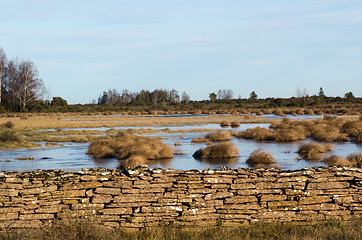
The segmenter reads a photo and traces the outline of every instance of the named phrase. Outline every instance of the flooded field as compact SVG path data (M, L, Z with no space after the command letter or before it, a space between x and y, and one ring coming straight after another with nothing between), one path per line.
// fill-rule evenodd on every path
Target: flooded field
M152 119L152 124L144 124L144 126L117 126L113 124L110 126L85 127L73 128L62 128L63 131L74 130L91 130L105 132L111 129L120 130L124 129L143 130L157 130L138 134L141 135L155 137L161 137L164 142L174 147L178 153L182 152L182 155L175 155L175 158L164 160L155 160L147 162L150 168L158 168L156 167L179 169L196 169L215 168L225 166L232 168L245 168L250 167L246 162L247 158L254 150L261 149L272 153L277 162L271 166L290 170L316 166L325 166L325 162L298 160L297 148L305 141L299 141L290 143L262 142L257 142L250 140L233 138L231 141L237 146L240 152L240 157L223 161L203 161L197 160L192 157L193 153L198 149L206 147L205 143L192 144L191 139L204 136L206 132L212 132L220 130L237 131L243 131L249 128L253 128L257 126L267 128L269 127L270 123L243 123L237 128L222 128L219 123L211 122L198 122L191 116L164 116L161 118L184 118L182 124L171 124L162 121L158 122L157 117ZM0 150L0 169L3 171L24 171L40 169L80 170L84 167L86 168L99 167L117 169L119 162L117 159L94 159L85 153L88 151L89 143L72 143L64 142L57 146L49 147L45 147L45 142L40 142L43 147L31 150L26 149L14 150ZM329 154L345 157L350 154L356 152L362 152L362 146L349 142L344 143L333 143L335 147ZM44 131L55 132L60 129L55 128L31 130L40 132ZM68 121L84 121L84 118L73 119L68 119ZM193 124L186 125L188 117ZM275 115L265 117L268 118L275 118ZM20 159L29 158L29 160L17 160ZM313 119L319 116L312 116ZM220 119L224 116L218 116Z

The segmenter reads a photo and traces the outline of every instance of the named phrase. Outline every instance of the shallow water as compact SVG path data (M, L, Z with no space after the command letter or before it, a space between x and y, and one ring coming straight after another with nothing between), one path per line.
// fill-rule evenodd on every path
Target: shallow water
M313 162L301 160L297 160L298 154L296 152L299 146L303 141L288 143L262 142L233 138L232 141L240 150L240 157L236 159L232 159L225 162L219 162L215 161L211 162L195 160L192 156L195 151L206 146L206 144L191 144L191 140L196 137L200 137L205 135L205 133L194 132L190 133L178 133L161 132L154 134L145 134L143 135L162 137L164 142L174 147L176 151L181 151L187 153L184 155L177 155L172 159L148 162L151 168L158 167L180 169L196 169L215 168L225 166L232 168L245 168L250 167L246 161L251 152L260 148L272 153L277 162L274 166L283 169L290 170L316 166L325 166L324 162ZM0 171L23 171L41 169L79 170L84 167L88 168L97 167L110 168L114 169L118 167L119 161L116 159L110 159L96 160L86 154L88 149L89 143L63 143L64 146L31 150L23 150L0 151ZM334 143L335 147L331 153L343 157L355 152L362 152L362 145L358 145L351 143ZM198 128L222 130L219 124L205 124L203 125L175 126L167 126L167 128L174 131L181 130L200 129ZM243 124L236 130L241 131L258 126L268 128L269 124ZM164 129L165 127L154 126L156 127L120 127L115 129ZM34 156L34 160L16 160L18 157ZM101 130L105 131L109 128L94 128L86 130ZM174 146L175 142L181 142L182 146Z

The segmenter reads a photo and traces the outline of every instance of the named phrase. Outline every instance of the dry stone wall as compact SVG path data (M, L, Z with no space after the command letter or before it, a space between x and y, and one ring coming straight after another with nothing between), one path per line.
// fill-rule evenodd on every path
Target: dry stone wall
M322 168L304 169L297 171L284 171L277 169L227 169L198 171L194 170L189 171L139 168L134 170L121 171L101 169L93 169L76 172L65 172L56 170L29 172L0 172L0 228L37 228L50 223L56 219L72 217L77 218L89 218L98 223L113 227L137 228L169 225L190 227L197 226L230 226L261 221L293 221L304 222L309 224L332 219L340 219L347 220L353 217L362 215L362 168Z

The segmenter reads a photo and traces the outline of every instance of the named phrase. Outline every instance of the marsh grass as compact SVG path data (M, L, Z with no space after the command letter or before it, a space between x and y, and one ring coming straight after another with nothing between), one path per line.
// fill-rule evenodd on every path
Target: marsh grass
M299 147L297 152L303 159L308 160L321 160L323 153L325 153L332 150L334 147L335 146L331 144L323 145L318 143L312 142L308 143L303 144Z
M351 162L352 165L358 167L362 167L362 153L360 152L355 152L357 153L353 153L347 156L347 160Z
M248 129L245 131L241 132L236 136L239 138L248 139L252 139L256 141L273 140L275 140L275 132L272 130L264 128L258 127L256 127L252 129Z
M106 158L115 157L121 160L127 160L131 159L140 160L140 158L134 158L137 157L141 157L147 160L151 160L172 158L174 154L173 148L164 143L158 138L151 138L139 136L134 135L125 131L121 131L115 136L101 137L97 139L92 142L87 153L95 158Z
M270 152L266 152L261 149L259 149L254 151L253 151L249 157L248 158L246 162L247 163L253 166L256 166L269 165L276 162L275 158L274 158Z
M214 133L209 133L204 136L206 137L200 137L192 139L192 143L206 142L213 141L211 142L222 141L227 141L231 140L232 136L232 133L228 131L218 131Z
M92 221L82 220L58 220L51 226L38 229L16 230L4 230L0 232L0 239L3 240L27 239L32 240L49 240L62 239L66 240L70 239L79 240L90 239L99 240L107 239L112 240L121 239L144 240L207 240L211 239L220 240L230 239L241 240L287 239L296 240L341 240L353 240L362 239L362 234L360 230L362 223L361 219L356 218L351 221L328 221L314 225L290 223L257 223L244 226L224 227L225 226L200 228L163 227L151 228L143 228L140 230L135 230L131 231L127 229L117 228L116 229L104 227L97 225Z
M353 165L350 161L345 158L333 155L331 156L326 157L322 160L328 164L328 166L351 166Z
M223 159L234 158L239 156L239 150L233 143L229 142L227 143L221 143L208 146L206 148L197 150L192 156L196 159L202 160L209 159Z

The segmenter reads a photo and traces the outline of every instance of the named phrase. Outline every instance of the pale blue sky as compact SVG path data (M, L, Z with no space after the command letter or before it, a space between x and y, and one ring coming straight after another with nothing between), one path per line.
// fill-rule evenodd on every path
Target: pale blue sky
M235 97L248 97L251 91L255 90L259 97L285 97L296 96L296 88L306 89L310 95L316 94L322 85L327 96L343 96L345 92L351 91L357 96L362 96L362 0L258 0L254 1L220 0L109 0L102 1L88 0L59 1L49 0L0 0L0 47L3 47L9 58L17 57L32 60L38 68L41 77L50 91L50 96L62 96L71 103L88 103L99 96L103 90L111 89L138 91L142 89L154 90L158 88L175 89L181 93L185 90L194 100L207 99L210 92L216 92L220 89L232 89Z

